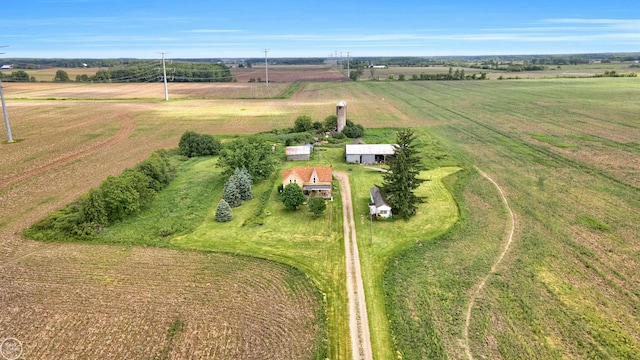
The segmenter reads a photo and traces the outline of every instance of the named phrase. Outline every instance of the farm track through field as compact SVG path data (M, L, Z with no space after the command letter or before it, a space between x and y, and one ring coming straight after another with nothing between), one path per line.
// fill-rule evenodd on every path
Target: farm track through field
M107 140L94 146L79 152L66 156L34 169L2 179L0 186L0 192L24 181L31 179L47 172L63 166L89 155L126 140L135 131L136 123L131 114L123 113L120 116L122 120L122 124L119 130L114 136Z
M349 179L347 174L340 172L333 172L334 176L338 179L342 195L343 211L344 233L347 282L347 288L349 304L349 322L352 351L352 360L373 360L368 317L364 289L362 278L353 211Z
M471 351L469 340L469 330L471 319L471 313L476 301L484 287L489 277L496 272L497 268L510 248L515 230L515 219L514 214L509 204L504 192L497 182L493 180L490 176L476 167L475 167L478 172L492 183L496 187L509 214L510 222L510 230L508 238L503 250L492 266L489 273L484 277L477 287L470 299L468 305L466 312L466 320L464 328L464 346L467 357L472 360L473 358Z

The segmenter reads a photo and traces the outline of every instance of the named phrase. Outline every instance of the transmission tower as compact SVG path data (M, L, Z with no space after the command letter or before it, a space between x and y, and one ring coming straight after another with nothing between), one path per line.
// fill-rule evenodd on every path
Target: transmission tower
M2 82L0 78L0 97L3 110L4 120L8 139L7 142L9 143L13 143L14 141L12 137L12 135L8 117L4 95L2 83ZM8 47L6 46L0 46L1 47ZM0 54L4 54L5 53L0 53Z
M163 76L164 87L165 95L165 101L168 101L169 99L168 93L167 80L165 62L165 52L161 52L162 56Z
M267 55L268 49L264 49L265 57L265 69L266 83L266 87L270 86L269 85L268 72L268 66Z

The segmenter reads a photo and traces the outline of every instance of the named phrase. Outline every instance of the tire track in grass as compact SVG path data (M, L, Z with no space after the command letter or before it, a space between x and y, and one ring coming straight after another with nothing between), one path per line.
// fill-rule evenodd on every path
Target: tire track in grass
M487 179L496 187L500 194L503 202L509 213L511 227L507 242L502 252L492 266L489 272L481 281L476 288L470 299L466 312L466 320L464 328L464 346L467 357L472 360L474 359L470 348L469 333L469 329L471 318L471 312L480 293L483 289L489 277L496 272L497 268L510 248L512 242L515 229L515 218L513 212L501 187L487 174L478 168L474 166L477 171L484 177Z
M135 119L128 114L121 114L122 125L115 135L109 139L85 150L66 156L34 169L3 179L0 185L0 192L17 184L35 177L47 172L63 166L108 147L126 140L135 131L136 125Z

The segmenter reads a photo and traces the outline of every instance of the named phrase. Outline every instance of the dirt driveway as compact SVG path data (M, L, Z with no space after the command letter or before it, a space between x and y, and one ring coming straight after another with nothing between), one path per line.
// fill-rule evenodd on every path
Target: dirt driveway
M343 214L344 234L347 275L347 287L349 302L349 320L352 349L352 359L357 360L373 360L365 296L361 273L361 269L358 250L349 179L347 173L337 172L333 173L340 185L343 207Z

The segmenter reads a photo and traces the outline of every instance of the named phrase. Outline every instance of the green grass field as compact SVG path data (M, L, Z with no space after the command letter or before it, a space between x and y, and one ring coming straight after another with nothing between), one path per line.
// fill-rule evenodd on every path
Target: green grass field
M495 277L492 277L472 312L470 339L473 356L487 358L633 358L640 348L640 327L638 326L639 278L635 269L639 265L640 192L638 191L638 138L640 138L640 107L632 98L640 94L638 79L527 80L489 83L428 83L376 86L385 97L403 103L402 111L422 120L423 124L463 164L474 164L492 175L505 190L516 217L516 240ZM487 181L470 174L464 176L455 193L460 204L469 212L452 232L428 244L428 249L416 247L394 260L385 275L387 292L393 296L388 305L396 311L391 314L393 338L397 339L398 350L410 357L465 358L460 338L465 316L460 312L477 280L489 271L506 224L495 191ZM400 311L389 304L403 304Z

